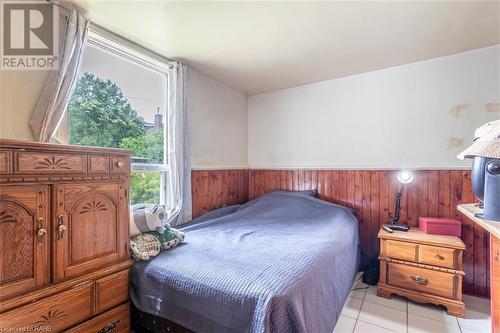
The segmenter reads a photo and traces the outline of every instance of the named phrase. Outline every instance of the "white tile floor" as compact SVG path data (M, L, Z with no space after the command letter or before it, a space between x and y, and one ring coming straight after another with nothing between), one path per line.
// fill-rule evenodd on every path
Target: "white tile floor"
M447 315L444 308L432 305L425 305L413 302L401 297L393 296L390 300L376 296L376 287L367 285L361 282L360 274L353 287L333 333L388 333L393 332L404 333L490 333L490 302L485 299L465 295L463 298L466 305L466 317L462 319Z

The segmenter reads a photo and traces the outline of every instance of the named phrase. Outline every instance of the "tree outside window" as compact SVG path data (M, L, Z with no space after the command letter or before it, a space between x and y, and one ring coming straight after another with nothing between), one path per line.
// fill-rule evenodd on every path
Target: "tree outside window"
M137 161L150 164L164 164L164 135L163 126L149 124L134 110L118 85L109 79L102 79L95 75L85 72L81 76L77 82L74 92L69 102L67 111L68 121L68 140L70 144L95 146L128 148L133 150ZM162 185L160 172L132 172L131 203L160 203L160 189Z

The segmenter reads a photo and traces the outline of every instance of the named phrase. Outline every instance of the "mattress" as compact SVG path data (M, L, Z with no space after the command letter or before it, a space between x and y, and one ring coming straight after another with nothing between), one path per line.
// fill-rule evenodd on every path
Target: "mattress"
M348 208L323 201L313 197L284 192L272 192L238 207L227 209L227 214L212 214L212 218L205 218L181 228L186 234L186 242L173 249L162 253L149 262L136 262L131 273L131 299L139 310L170 320L196 332L332 332L348 295L356 274L358 261L358 222L352 211Z

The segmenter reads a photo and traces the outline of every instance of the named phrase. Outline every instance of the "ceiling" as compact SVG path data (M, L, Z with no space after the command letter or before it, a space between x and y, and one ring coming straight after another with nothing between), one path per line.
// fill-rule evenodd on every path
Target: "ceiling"
M500 43L500 2L463 1L381 2L368 1L352 2L269 2L265 1L245 2L213 2L133 1L75 0L78 6L84 9L95 23L107 29L166 57L183 61L190 67L247 95L252 95L355 74L484 47Z

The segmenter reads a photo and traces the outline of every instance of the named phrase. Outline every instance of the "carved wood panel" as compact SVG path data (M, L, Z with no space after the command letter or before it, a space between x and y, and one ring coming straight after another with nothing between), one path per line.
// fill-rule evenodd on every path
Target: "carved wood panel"
M48 188L44 186L1 186L0 191L0 298L18 292L34 288L47 282L48 274L48 267L46 267L48 247L47 222L47 212Z
M35 241L34 226L34 216L23 207L15 202L2 201L0 204L0 236L2 247L2 263L0 273L0 279L1 283L7 283L19 279L30 279L33 275L34 260L33 247Z
M54 263L56 279L61 279L86 272L128 256L127 250L128 230L125 217L128 211L128 200L126 195L124 183L114 183L95 183L71 185L59 185L54 188L54 196L55 208L53 222L53 228L55 235L55 250Z
M24 332L59 332L80 322L92 316L93 314L94 290L93 283L87 283L83 285L58 294L27 305L8 312L2 313L1 326L15 331Z
M104 194L98 193L93 193L86 196L76 204L70 213L69 220L71 227L69 236L71 241L71 254L70 263L75 264L82 261L91 259L111 253L116 252L117 219L116 214L117 208L115 202ZM87 244L83 247L81 244Z
M42 153L26 152L16 152L15 155L16 166L15 171L17 173L42 174L49 173L84 173L86 170L85 155L63 154Z

